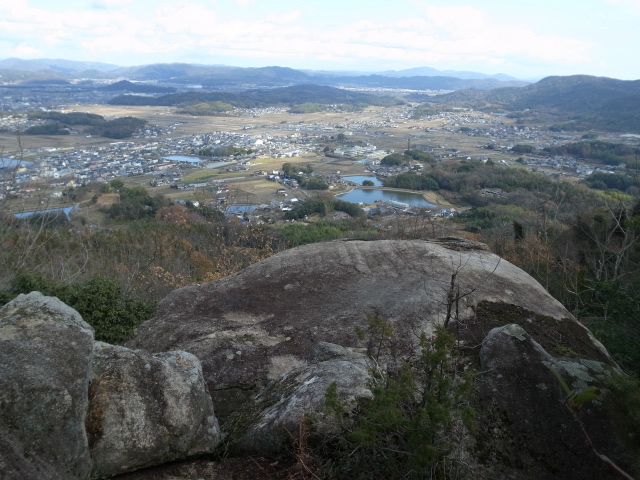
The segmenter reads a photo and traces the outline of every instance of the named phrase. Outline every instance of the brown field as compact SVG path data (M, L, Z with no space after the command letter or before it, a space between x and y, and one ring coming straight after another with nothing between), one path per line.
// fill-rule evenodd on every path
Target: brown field
M250 117L195 116L176 113L177 107L123 106L101 105L71 105L64 111L80 111L112 117L132 116L145 119L150 123L162 126L179 124L167 137L172 138L217 131L243 132L253 134L270 134L280 136L289 135L294 132L280 130L272 128L283 123L345 123L349 119L364 121L380 121L384 119L376 115L384 108L380 107L370 107L361 112L339 113L322 112L307 114L295 114L285 113L269 114L254 118ZM354 135L348 141L368 140L374 142L379 149L405 150L410 139L413 144L440 146L447 148L456 148L464 154L490 154L491 152L474 147L480 143L486 143L487 139L439 131L428 133L423 132L425 128L440 129L441 121L437 120L431 122L408 120L404 120L394 123L398 128L386 127L373 127L372 130L386 132L391 136L382 136L374 138ZM5 154L16 154L21 148L25 150L43 148L61 149L105 145L117 140L99 137L88 138L83 135L55 136L25 136L19 137L11 133L0 133L0 146ZM385 110L392 112L401 107L392 107ZM513 120L501 119L509 124ZM249 130L243 130L249 126L256 127ZM133 139L133 141L144 141L144 139ZM24 158L32 156L28 152Z
M101 194L98 198L96 205L98 207L108 207L114 204L119 202L119 195L116 193L113 193L109 194Z

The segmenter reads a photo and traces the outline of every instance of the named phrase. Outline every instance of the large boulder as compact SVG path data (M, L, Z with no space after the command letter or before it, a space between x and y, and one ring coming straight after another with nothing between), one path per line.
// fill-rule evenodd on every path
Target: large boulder
M197 358L186 352L175 351L155 354L97 342L95 346L91 385L89 391L90 405L86 423L94 466L93 477L103 477L172 461L194 455L212 452L221 439L217 418L214 414L213 405L202 375L201 365Z
M445 239L438 241L343 241L308 245L288 250L253 265L238 273L215 282L176 290L160 303L156 316L142 325L130 346L156 352L178 349L191 352L199 358L219 416L225 417L262 390L271 381L293 369L309 365L307 358L313 346L322 341L353 348L358 342L353 327L365 325L367 313L374 313L394 323L398 334L410 336L416 331L432 329L434 324L457 318L461 324L475 318L480 305L505 305L507 311L522 310L570 330L572 335L603 358L609 357L583 326L574 320L570 313L525 272L488 251L485 245L459 239Z
M265 389L231 416L225 425L229 431L229 450L237 454L262 455L274 455L286 449L299 434L299 428L304 428L313 415L314 433L320 436L339 433L341 426L336 423L332 415L324 415L327 389L335 382L338 401L347 407L354 406L359 400L372 398L372 393L369 388L373 363L366 355L334 344L319 342L313 349L308 359L309 365L296 368L269 383Z
M619 478L618 474L595 454L588 442L592 442L595 449L629 471L640 454L640 446L633 440L635 436L631 422L623 420L626 414L624 406L619 405L612 391L605 388L595 400L579 405L565 403L567 393L561 385L558 375L565 381L568 388L575 392L584 392L588 387L607 385L612 376L617 374L616 369L609 364L593 360L552 356L530 335L519 325L509 324L491 330L482 342L480 353L481 371L476 380L477 408L481 431L477 438L476 458L491 478L519 479L544 478L580 479L585 478Z
M92 328L84 322L78 313L55 298L45 297L39 293L33 292L27 295L21 295L0 309L0 470L3 479L88 479L92 466L85 429L85 421L88 405L89 370L93 352L94 334Z

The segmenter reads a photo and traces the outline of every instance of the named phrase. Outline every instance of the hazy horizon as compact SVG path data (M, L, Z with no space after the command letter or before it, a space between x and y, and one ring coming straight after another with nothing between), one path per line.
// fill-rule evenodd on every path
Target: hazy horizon
M501 73L522 79L537 79L551 75L583 74L633 80L640 78L640 65L633 61L640 34L636 26L640 18L640 0L600 0L556 2L541 0L534 5L520 5L499 0L438 1L399 0L391 6L356 0L347 3L328 0L323 2L283 0L275 3L258 0L202 0L159 2L148 0L66 0L57 4L43 0L15 0L9 5L0 5L0 26L4 34L0 40L0 58L38 59L43 58L99 62L127 66L161 63L191 63L248 67L281 66L304 70L334 70L369 72L427 67L443 70L470 71L493 75Z

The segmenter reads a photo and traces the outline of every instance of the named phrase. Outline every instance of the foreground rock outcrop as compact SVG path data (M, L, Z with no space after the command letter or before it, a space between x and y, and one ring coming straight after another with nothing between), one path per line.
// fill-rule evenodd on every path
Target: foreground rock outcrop
M153 465L160 464L198 454L211 453L221 440L220 431L211 400L204 382L199 361L189 353L176 351L152 355L145 352L97 342L95 346L91 385L89 390L90 402L87 423L91 453L94 463L93 475L97 477L108 476Z
M599 459L590 448L585 431L599 452L604 452L619 464L631 469L635 457L640 454L640 446L627 450L618 445L622 437L628 438L632 431L620 426L615 418L624 413L624 407L616 404L615 395L610 391L603 391L595 402L588 402L580 408L578 421L564 403L566 395L554 372L562 376L570 389L578 393L591 386L604 385L616 373L616 369L602 362L577 358L553 357L520 326L509 324L490 331L482 343L480 357L482 374L476 383L479 416L483 431L478 437L477 457L482 459L493 478L616 478L613 470Z
M222 438L198 359L189 353L177 351L152 354L94 341L93 329L85 323L77 312L56 299L35 292L21 295L0 309L0 478L5 479L87 479L91 477L103 477L213 451Z
M176 290L162 301L155 317L142 325L130 346L156 352L177 349L189 351L202 361L203 369L218 415L224 417L261 390L271 381L294 368L308 366L307 356L315 344L321 341L352 347L358 344L353 327L365 325L366 313L374 313L393 322L400 334L432 329L435 322L442 322L446 316L451 277L455 275L454 287L461 297L457 304L462 320L474 318L478 305L483 302L511 305L559 323L570 323L573 332L605 358L607 354L584 327L576 322L568 311L527 274L510 263L487 251L485 245L458 239L447 239L436 242L417 241L334 242L302 246L281 253L216 282Z
M564 394L549 366L553 366L575 388L598 384L616 368L603 346L528 274L487 251L484 245L458 239L434 241L357 241L316 244L288 250L217 282L176 290L161 302L156 317L143 324L129 345L154 351L181 349L191 352L202 361L204 374L228 439L230 452L266 455L284 451L301 420L309 413L320 419L313 428L331 430L320 415L327 386L335 379L341 400L347 403L367 398L370 370L353 329L366 325L366 314L374 314L392 322L397 336L410 342L420 330L428 332L448 319L450 327L464 347L466 367L478 372L473 400L481 433L477 439L466 439L465 461L469 469L496 479L584 478L590 470L607 479L616 475L585 447L585 437L563 402ZM608 394L584 409L585 422L601 440L597 447L627 468L633 468L634 449L624 445L633 433L618 420L625 415ZM510 342L514 331L519 342ZM312 352L330 352L327 357Z
M84 479L89 477L92 466L84 424L88 406L89 371L93 353L93 329L85 323L77 312L56 299L34 293L22 295L0 309L0 471L3 479Z
M155 318L143 324L127 348L93 341L93 332L74 311L57 300L35 293L19 297L0 310L0 473L7 479L103 478L152 466L147 472L125 473L123 478L251 478L253 472L231 458L230 471L208 458L188 458L211 452L225 435L225 452L257 458L282 453L289 447L299 425L312 414L314 434L334 439L345 431L341 415L372 396L373 364L384 370L385 358L371 359L353 330L366 325L368 313L393 322L396 344L415 353L417 335L447 323L459 353L449 371L474 373L474 385L467 402L475 408L478 429L456 425L457 456L469 477L534 480L540 478L616 478L616 474L590 449L588 435L596 450L635 474L640 473L640 426L626 411L611 380L620 373L602 345L531 277L474 242L448 239L435 242L415 241L343 242L310 245L286 251L217 282L177 290L163 301ZM575 393L592 386L602 387L601 395L575 412L568 408L559 376ZM323 413L327 389L335 381L339 416ZM213 411L224 413L220 428ZM276 465L265 460L261 470Z
M286 449L297 435L300 425L307 421L306 415L314 414L314 429L318 435L337 434L340 429L323 415L327 390L332 383L336 382L338 400L345 405L355 405L358 400L373 398L368 383L371 379L371 360L365 355L334 344L319 342L313 349L308 359L309 365L296 368L269 383L266 388L253 399L235 412L226 424L230 437L228 441L232 452L236 454L265 455L274 455Z

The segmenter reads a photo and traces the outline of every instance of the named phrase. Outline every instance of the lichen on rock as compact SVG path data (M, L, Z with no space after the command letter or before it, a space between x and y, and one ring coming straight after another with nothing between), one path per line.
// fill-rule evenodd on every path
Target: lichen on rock
M87 479L92 467L84 424L88 406L87 395L90 365L93 353L93 329L85 323L77 312L55 298L33 292L26 295L20 295L0 309L0 471L3 479Z
M211 400L203 378L199 360L190 353L177 351L152 354L96 341L90 394L91 400L87 422L92 457L94 461L93 476L103 477L213 451L222 438Z

